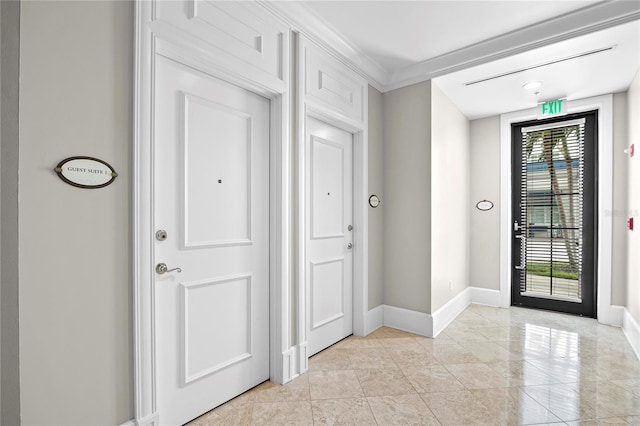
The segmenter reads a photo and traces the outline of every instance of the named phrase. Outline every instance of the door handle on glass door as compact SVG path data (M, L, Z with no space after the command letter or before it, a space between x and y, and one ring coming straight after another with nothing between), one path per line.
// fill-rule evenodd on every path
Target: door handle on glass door
M515 269L522 270L524 270L526 265L525 264L525 239L526 239L525 235L516 235L515 238L519 238L521 241L521 264L515 266Z
M157 273L161 275L170 272L175 271L179 273L183 271L180 267L169 269L165 263L158 263L155 269Z

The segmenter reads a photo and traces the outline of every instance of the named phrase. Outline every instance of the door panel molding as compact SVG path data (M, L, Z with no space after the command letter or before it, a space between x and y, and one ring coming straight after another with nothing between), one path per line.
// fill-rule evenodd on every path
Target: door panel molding
M266 85L287 84L288 67L282 65L288 60L288 27L268 12L263 6L255 2L212 2L200 0L164 1L152 0L153 14L148 24L153 33L162 40L178 46L181 51L197 51L199 60L205 60L217 66L231 71L250 80L258 81ZM160 50L167 46L158 46Z
M620 317L615 306L611 305L612 239L612 215L605 212L612 212L613 194L613 94L569 101L567 105L569 113L577 113L598 110L598 156L597 160L598 178L596 191L598 216L597 221L597 273L596 277L597 297L596 305L598 321L605 324L619 325ZM511 123L530 121L536 119L536 109L529 109L500 115L500 166L501 170L500 197L500 306L508 308L511 303L512 236L511 231L513 221L511 207L512 200L511 165L512 152L511 141Z
M310 296L311 300L310 307L310 316L311 320L310 329L313 330L338 319L344 317L345 306L344 305L344 299L342 296L338 301L336 312L332 315L321 318L316 318L317 310L315 307L316 291L324 289L316 287L319 281L316 275L319 269L326 269L327 265L338 264L340 269L338 275L340 278L339 283L339 291L336 293L343 294L344 284L343 274L345 259L344 257L338 257L340 258L328 259L320 261L310 262L311 271L310 278Z
M329 110L343 115L356 121L363 122L365 113L364 102L364 93L368 91L367 87L357 75L338 62L330 61L326 53L313 47L309 47L304 50L303 60L305 67L305 75L304 96L307 102L325 106Z
M181 342L182 386L186 385L246 359L252 356L252 343L253 339L251 326L252 273L244 273L232 276L208 279L179 284L181 320L180 328ZM223 292L228 297L231 289L238 294L239 283L244 283L244 289L243 300L235 299L232 303L230 298L225 300L218 308L224 309L228 307L229 315L236 315L247 312L246 318L237 318L245 324L245 331L244 348L238 348L236 356L228 355L228 360L215 363L206 367L201 367L199 371L191 372L191 338L193 333L189 333L190 317L196 314L191 312L191 298L195 299L195 302L201 301L202 297L190 296L190 294L199 290L206 290L209 286L211 291L216 289L218 293ZM220 351L227 352L234 350L228 345L222 348L216 348L216 355L221 356ZM245 309L237 309L242 301L245 305ZM195 342L194 349L203 347ZM222 296L217 298L222 301ZM233 318L229 317L230 323ZM243 289L239 288L241 294Z
M316 185L326 184L326 179L318 179L315 175L313 167L310 173L310 204L310 227L312 231L310 237L312 239L318 239L339 238L344 237L343 231L344 226L342 214L339 218L331 217L332 211L331 206L324 202L321 192ZM310 163L314 165L316 160L321 161L320 151L322 146L329 148L323 153L324 160L332 160L341 166L344 161L344 150L342 146L325 139L312 135L310 143ZM339 178L337 182L335 180L331 182L331 191L334 195L331 200L336 200L340 205L336 211L342 212L344 174L342 173L338 176L331 176L331 179ZM316 205L322 205L330 208L321 215L314 215ZM334 196L337 191L340 196ZM317 228L323 228L323 232Z
M270 228L269 316L270 320L270 377L274 382L283 383L291 380L296 373L294 358L296 354L291 345L290 288L291 228L291 185L290 98L289 73L290 30L276 20L259 3L243 7L252 9L239 14L253 22L260 21L271 29L278 46L274 51L268 72L260 66L248 67L242 52L226 51L224 55L217 55L215 47L208 49L199 35L190 33L191 26L187 23L180 28L168 22L156 19L157 5L155 1L135 1L135 33L134 128L132 154L132 223L133 229L132 254L134 362L134 399L135 423L139 425L158 426L162 419L156 399L155 328L154 286L154 242L155 226L153 216L154 197L153 176L153 134L155 125L153 116L155 60L157 55L161 55L268 98L270 102L270 152L269 156L270 192L269 196ZM211 46L220 45L221 40L213 37Z
M182 166L180 171L182 202L183 209L180 222L183 239L182 248L196 248L221 247L239 245L248 245L253 243L251 224L252 207L251 203L252 181L252 173L253 119L250 115L202 97L188 93L182 93L182 119L181 127L182 139L179 150ZM227 179L243 183L243 188L227 189L208 197L191 197L190 185L201 183L201 179L189 179L190 161L212 161L212 166L222 170ZM210 135L217 136L216 129L210 128L204 129L207 140L206 144L198 144L197 127L203 127L203 122L206 127L215 122L222 123L229 128L234 125L243 127L247 135L246 144L238 144L233 153L228 149L220 149L219 145L223 138L211 138ZM218 224L225 222L223 227L228 235L203 239L192 239L191 236L198 227L195 222L196 212L202 212L207 211L210 219ZM241 208L231 217L225 217L216 206L221 203L229 206ZM196 111L201 108L200 115L208 114L207 120L198 121ZM206 154L197 150L205 146ZM227 156L217 155L217 151L222 151ZM237 195L243 192L245 196L241 198ZM240 200L244 201L244 206L238 204ZM235 223L229 223L230 218Z

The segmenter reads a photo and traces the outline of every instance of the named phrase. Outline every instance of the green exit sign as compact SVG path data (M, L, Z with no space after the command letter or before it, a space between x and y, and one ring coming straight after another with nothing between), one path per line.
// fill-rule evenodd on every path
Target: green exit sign
M538 118L542 118L561 115L566 114L566 99L560 99L556 100L544 102L538 105Z

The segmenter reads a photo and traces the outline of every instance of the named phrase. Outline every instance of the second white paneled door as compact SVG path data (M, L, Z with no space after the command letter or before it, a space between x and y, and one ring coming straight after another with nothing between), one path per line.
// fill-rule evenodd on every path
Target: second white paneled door
M166 264L167 271L158 266L155 282L155 309L157 369L157 401L161 425L183 424L269 378L269 164L270 104L267 99L158 55L155 75L154 206L156 229L166 231L166 237L158 233L155 243L155 263Z
M352 169L353 135L345 131L307 116L305 137L306 149L306 246L306 281L310 304L308 313L309 333L309 355L315 354L352 333L353 323L352 307L353 295L353 239L353 173Z

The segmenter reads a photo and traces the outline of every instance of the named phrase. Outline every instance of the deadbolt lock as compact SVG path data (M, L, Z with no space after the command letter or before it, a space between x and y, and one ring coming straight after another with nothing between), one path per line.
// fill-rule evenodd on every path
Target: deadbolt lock
M348 231L352 231L353 230L353 226L351 225L352 224L348 225Z
M159 241L164 241L168 238L167 233L165 230L158 230L155 235L156 239Z

